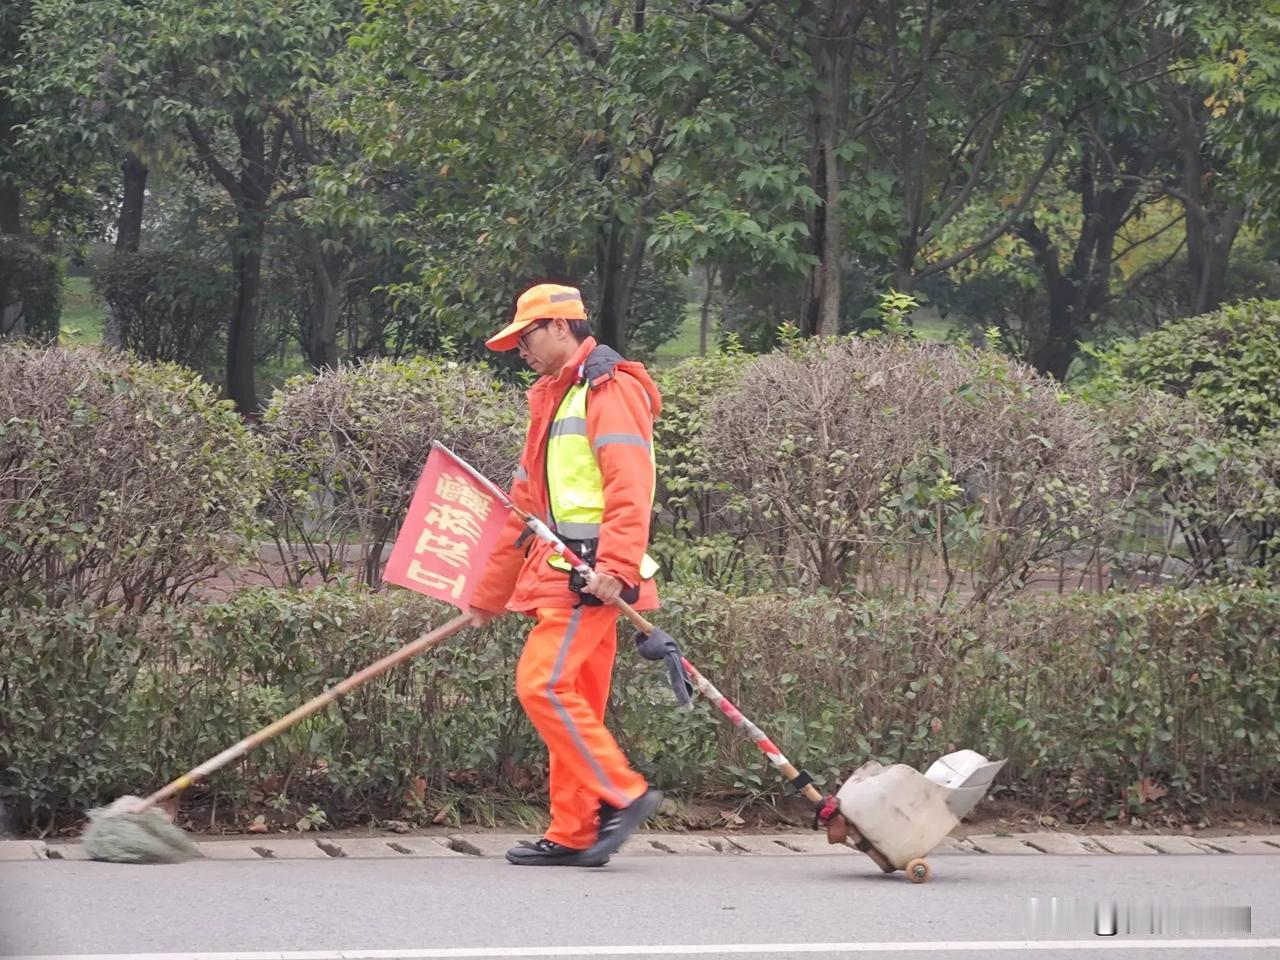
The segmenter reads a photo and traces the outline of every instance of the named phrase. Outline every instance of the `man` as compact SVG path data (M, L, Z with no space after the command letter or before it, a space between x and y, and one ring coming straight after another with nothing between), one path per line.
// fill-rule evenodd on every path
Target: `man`
M540 283L520 295L513 321L486 342L493 351L515 350L540 377L528 392L530 420L525 446L510 490L513 500L548 523L573 551L594 568L590 577L580 578L544 542L528 536L521 521L513 515L474 594L472 619L479 626L506 609L536 617L517 667L515 692L549 750L551 823L542 840L510 849L506 858L515 865L601 866L656 809L662 798L629 763L603 722L616 648L616 599L620 597L642 611L657 607L657 592L651 578L657 567L646 555L655 479L652 445L652 423L660 408L660 394L641 364L627 361L591 337L581 293L573 287Z

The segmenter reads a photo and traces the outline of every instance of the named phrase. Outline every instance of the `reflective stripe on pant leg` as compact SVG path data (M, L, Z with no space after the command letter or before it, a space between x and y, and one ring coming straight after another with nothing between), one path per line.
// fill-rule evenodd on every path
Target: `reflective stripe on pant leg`
M563 743L555 750L550 752L550 783L551 821L545 833L547 839L575 849L585 849L594 843L598 835L598 816L600 800L594 778L577 760L577 751L571 744ZM595 721L603 724L605 716L616 649L616 634L610 633L602 637L578 671L575 693L585 700Z
M565 630L555 665L545 688L546 696L569 733L575 746L581 755L587 762L605 792L611 794L610 801L615 806L626 806L630 799L620 792L608 778L597 760L588 749L570 715L556 694L554 688L562 673L564 663L581 619L583 608L579 607L574 609Z

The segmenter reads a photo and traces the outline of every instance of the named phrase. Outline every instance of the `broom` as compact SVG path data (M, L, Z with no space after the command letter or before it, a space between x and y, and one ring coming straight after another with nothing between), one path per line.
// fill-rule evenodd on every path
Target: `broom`
M188 786L238 758L371 679L415 656L434 647L470 623L470 614L463 613L339 683L286 715L188 772L146 798L125 795L107 806L89 811L90 823L83 837L84 851L94 860L122 863L178 862L202 856L194 842L155 806L176 795Z

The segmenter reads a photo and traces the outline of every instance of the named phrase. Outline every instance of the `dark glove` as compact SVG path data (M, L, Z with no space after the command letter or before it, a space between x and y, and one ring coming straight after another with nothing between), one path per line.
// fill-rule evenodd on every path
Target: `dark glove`
M586 591L587 577L576 569L570 571L569 587L579 598L579 606L602 606L604 602L594 595ZM630 587L624 587L620 595L620 599L629 604L634 604L639 600L640 588L638 584Z
M587 580L585 574L575 568L569 571L569 589L578 596L578 606L603 606L603 601L585 590ZM588 566L594 566L596 549L598 545L598 539L576 541L566 539L565 544ZM638 584L631 587L624 587L619 599L629 604L635 604L639 598L640 588Z
M638 651L642 657L654 661L663 661L667 672L669 681L678 702L682 706L691 706L694 688L684 667L682 654L674 638L656 626L649 635L637 632L634 639Z

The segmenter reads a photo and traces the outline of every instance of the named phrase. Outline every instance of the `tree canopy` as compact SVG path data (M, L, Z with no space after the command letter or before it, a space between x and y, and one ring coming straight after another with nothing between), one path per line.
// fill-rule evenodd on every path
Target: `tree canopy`
M944 318L955 335L999 325L1007 343L1040 370L1065 379L1082 344L1135 323L1203 312L1272 282L1271 232L1280 198L1275 132L1280 118L1280 6L1223 0L1092 0L1064 7L1014 0L976 6L948 0L578 0L520 3L509 0L239 0L215 5L160 0L23 0L0 11L0 232L40 244L45 256L84 257L95 244L113 244L120 276L138 273L126 261L155 242L199 253L163 261L226 273L224 390L246 414L258 408L257 377L290 352L317 370L364 357L450 352L476 356L524 283L546 278L581 284L603 341L650 351L683 327L689 305L701 301L704 344L717 306L722 334L764 345L784 323L817 337L876 321L871 307L888 290L910 293ZM1243 243L1256 267L1246 283L1231 265ZM107 345L141 342L109 327Z

